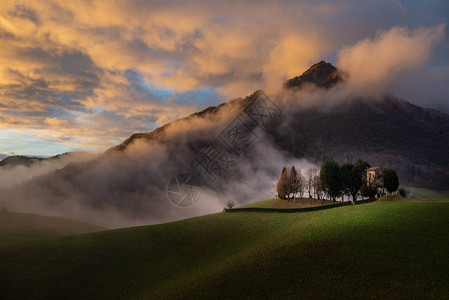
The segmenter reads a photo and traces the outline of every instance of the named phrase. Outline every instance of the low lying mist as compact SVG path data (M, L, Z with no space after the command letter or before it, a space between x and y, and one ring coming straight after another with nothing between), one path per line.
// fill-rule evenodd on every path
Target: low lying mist
M11 211L16 211L68 217L112 228L159 223L223 211L227 200L233 200L237 206L275 197L276 191L275 186L283 166L295 165L298 169L312 166L309 162L292 158L277 150L273 142L262 128L254 123L248 123L250 136L240 137L242 144L247 138L251 139L244 151L237 153L223 146L222 138L232 131L233 122L246 116L244 112L244 98L228 102L213 113L206 113L173 122L164 129L164 137L159 140L136 139L122 150L112 150L93 158L85 156L69 156L57 161L38 163L30 167L19 166L12 168L0 169L1 185L0 206L5 206ZM181 173L194 175L201 180L200 196L195 205L183 207L173 203L167 193L167 185L176 175ZM211 143L221 143L220 151L228 156L226 173L218 173L212 179L202 173L195 160L205 155ZM278 126L282 126L282 122L278 121Z
M283 166L304 169L315 167L314 163L294 157L302 157L304 150L300 140L295 140L304 133L295 132L290 135L272 134L285 132L295 117L295 112L312 107L318 111L330 111L345 101L364 100L372 102L385 96L384 90L369 91L350 73L348 81L329 89L319 89L313 86L306 86L299 90L279 90L267 92L268 97L260 91L247 98L231 100L222 105L171 123L164 127L159 136L131 140L121 148L112 149L93 158L69 156L59 161L39 163L30 167L16 167L8 169L0 169L0 206L5 206L11 211L30 212L39 214L64 216L112 228L159 223L212 213L220 212L226 205L227 200L233 200L237 206L276 197L276 184ZM178 174L185 174L178 178L197 178L193 187L177 191ZM288 153L280 150L283 143L293 144L295 148ZM190 199L196 205L179 205ZM281 135L284 140L273 140ZM169 195L179 197L174 200Z
M0 188L8 188L28 180L36 176L39 176L61 168L71 163L77 163L92 160L97 154L85 152L73 152L49 159L41 160L37 160L30 166L20 165L7 165L0 167Z

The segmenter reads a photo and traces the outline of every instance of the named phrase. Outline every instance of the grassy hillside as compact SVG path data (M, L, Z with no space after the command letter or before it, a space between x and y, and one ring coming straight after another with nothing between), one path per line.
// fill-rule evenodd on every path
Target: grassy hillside
M108 231L58 238L36 240L0 246L0 299L32 298L36 299L63 298L68 299L119 298L150 299L249 298L370 298L409 299L449 298L449 202L402 202L386 201L313 212L284 214L276 213L221 213L165 224Z
M275 198L267 200L258 202L243 206L243 207L248 208L253 208L251 207L258 208L297 208L317 206L335 203L335 202L323 200L312 199L304 198L296 199L295 201L291 200L287 201L288 200L283 200L279 198Z
M0 213L0 243L5 241L14 239L43 238L61 236L105 230L106 228L75 220L59 217L51 217L32 214L9 212L7 213Z
M440 199L449 198L449 190L444 191L438 190L425 189L425 188L410 187L409 189L413 197L419 199Z

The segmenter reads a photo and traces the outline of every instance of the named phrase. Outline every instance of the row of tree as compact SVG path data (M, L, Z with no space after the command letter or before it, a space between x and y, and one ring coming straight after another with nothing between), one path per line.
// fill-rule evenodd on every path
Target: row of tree
M366 186L366 170L371 167L370 164L365 161L359 159L355 164L347 163L340 165L336 162L332 160L323 162L320 171L320 177L325 187L327 194L335 201L337 197L346 195L351 196L353 201L356 201L360 190L365 183Z
M286 168L284 167L281 173L281 176L277 184L278 197L282 199L288 199L293 198L294 200L297 194L301 199L305 194L310 198L316 198L320 199L325 196L323 195L324 191L321 180L318 174L319 173L317 168L310 168L306 170L303 175L300 169L298 170L293 166L290 168Z
M390 168L382 168L375 181L367 181L366 170L371 167L369 163L359 159L355 164L347 163L340 165L336 162L332 160L323 162L319 172L316 168L309 168L303 176L300 170L296 170L294 166L290 168L283 168L277 187L278 197L284 199L295 198L297 194L302 198L304 193L308 193L308 197L321 199L326 195L335 202L337 198L347 196L352 197L352 201L356 201L359 194L363 197L374 197L380 189L385 189L390 193L396 191L399 185L399 180L396 172Z

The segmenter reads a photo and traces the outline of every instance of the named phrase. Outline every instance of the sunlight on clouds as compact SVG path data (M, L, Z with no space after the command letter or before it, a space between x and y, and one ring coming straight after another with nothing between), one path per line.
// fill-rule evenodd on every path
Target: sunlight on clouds
M264 67L264 74L267 83L271 83L273 87L280 86L279 82L297 76L308 68L321 57L324 49L319 40L315 40L306 36L299 36L294 34L290 34L282 38L270 54L269 59Z
M403 27L396 27L392 28L388 31L380 32L375 39L366 39L357 43L356 45L342 49L339 53L339 57L338 66L349 73L352 83L356 85L364 85L369 84L373 87L380 85L386 84L397 72L415 68L421 64L428 58L433 47L437 44L443 41L445 34L445 25L441 24L436 26L428 28L421 27L413 31Z
M169 3L149 1L65 1L51 0L43 2L18 0L0 2L0 128L47 131L47 135L77 137L81 143L109 146L137 131L147 131L210 105L214 105L227 99L245 96L258 89L275 89L281 87L283 80L300 74L312 64L327 57L332 57L343 45L341 41L354 45L339 52L339 65L346 69L362 82L381 80L405 66L419 65L429 56L431 50L444 36L444 26L426 27L412 31L398 27L380 34L376 39L359 41L351 36L362 32L364 37L374 35L370 28L378 28L382 18L411 20L406 8L398 13L397 4L379 4L383 11L375 12L376 2L370 2L365 10L361 7L351 10L362 17L377 14L380 21L373 17L373 24L352 24L346 13L353 3L317 2L285 0L274 3L270 1L241 1L230 4L222 2L176 1ZM363 69L369 60L371 71ZM415 53L409 53L408 48L416 49ZM169 92L160 93L161 89Z
M69 123L67 120L55 118L46 118L44 122L48 125L52 127L57 127L70 125L70 121Z

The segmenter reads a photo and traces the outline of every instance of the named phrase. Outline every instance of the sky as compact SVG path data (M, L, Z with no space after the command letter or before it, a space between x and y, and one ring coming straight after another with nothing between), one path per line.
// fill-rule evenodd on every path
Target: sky
M447 35L449 19L449 2L445 0L413 1L355 1L302 1L298 0L274 1L130 1L7 1L0 1L0 154L49 155L78 150L101 151L122 141L135 132L145 132L206 107L237 97L244 97L259 89L272 90L279 88L284 80L299 75L316 62L325 60L350 73L355 84L388 91L413 103L449 112L449 39Z

